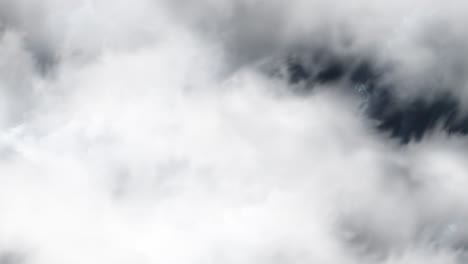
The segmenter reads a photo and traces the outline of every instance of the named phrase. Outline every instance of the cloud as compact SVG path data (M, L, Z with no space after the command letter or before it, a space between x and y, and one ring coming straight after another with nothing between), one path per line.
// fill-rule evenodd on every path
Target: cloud
M460 30L460 14L450 6L433 1L424 5L418 1L387 3L354 0L346 3L295 0L287 3L279 1L123 1L16 1L2 0L0 18L4 29L0 41L0 216L0 263L266 263L462 263L466 258L467 232L465 140L464 135L449 135L440 128L434 128L418 141L402 144L379 132L363 106L366 99L349 81L356 77L346 69L340 78L326 78L328 60L351 61L353 73L360 59L369 58L377 65L390 66L381 80L392 84L389 89L396 94L395 109L400 109L399 100L437 98L438 93L450 92L463 105L464 57L456 52L463 50L465 37ZM293 83L284 71L290 57L300 60L311 87L309 93L296 93L301 82ZM425 86L425 78L432 75L441 79L441 87ZM446 35L447 46L434 37ZM323 55L315 62L315 53Z

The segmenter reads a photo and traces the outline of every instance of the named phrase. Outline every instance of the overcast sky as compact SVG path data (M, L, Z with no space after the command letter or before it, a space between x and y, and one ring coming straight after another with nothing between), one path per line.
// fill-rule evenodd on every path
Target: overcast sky
M392 113L415 106L410 103L418 100L429 106L448 96L457 107L456 121L467 115L468 34L466 13L468 3L460 0L288 0L0 0L0 264L354 264L371 263L394 264L447 264L468 262L468 141L464 133L451 133L437 122L418 139L403 140L378 127L387 115L371 114L384 108ZM353 81L349 74L360 61L371 61L375 71L376 87L392 94L393 101L385 106L372 98L368 82ZM323 64L329 57L340 62L344 73L332 81L324 81ZM302 81L291 80L290 59L299 60ZM443 111L437 108L405 121L407 126L420 125L420 119Z

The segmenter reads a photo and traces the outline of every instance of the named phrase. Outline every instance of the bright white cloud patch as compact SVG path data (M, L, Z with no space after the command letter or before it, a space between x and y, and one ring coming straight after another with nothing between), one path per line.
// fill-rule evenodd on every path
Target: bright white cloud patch
M464 100L465 41L460 10L438 1L427 2L323 1L190 1L103 0L73 1L0 0L0 21L2 25L0 40L0 264L111 263L264 263L389 263L462 263L467 260L468 226L466 139L462 136L449 136L438 130L418 142L402 145L377 131L361 109L362 99L334 87L322 87L306 97L294 94L295 85L266 73L261 66L279 56L325 43L338 53L359 52L375 55L398 65L390 79L395 82L415 80L415 85L394 88L404 98L432 95L434 90L421 84L427 74L440 74L443 85L436 89L451 92ZM432 31L447 24L449 30L437 33L448 41L433 38ZM433 45L448 45L443 54L434 52ZM343 45L349 35L353 45Z

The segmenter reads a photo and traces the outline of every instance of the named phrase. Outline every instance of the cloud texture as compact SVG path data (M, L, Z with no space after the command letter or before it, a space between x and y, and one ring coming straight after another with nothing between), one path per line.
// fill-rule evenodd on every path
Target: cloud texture
M346 1L164 0L0 0L0 264L117 263L244 263L269 264L298 263L341 263L430 264L465 263L468 259L468 190L467 140L463 134L450 134L438 122L418 140L402 143L375 128L377 120L369 117L368 93L351 83L354 75L332 79L318 64L336 57L352 67L370 59L378 70L379 84L393 94L392 109L404 108L413 99L430 103L448 95L458 104L456 119L466 114L467 36L463 1ZM306 81L292 81L286 68L291 58L301 61ZM309 76L327 77L333 82L311 81Z

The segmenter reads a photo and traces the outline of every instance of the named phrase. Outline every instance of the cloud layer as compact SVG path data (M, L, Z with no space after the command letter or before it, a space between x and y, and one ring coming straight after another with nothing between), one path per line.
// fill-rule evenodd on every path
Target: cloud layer
M401 142L376 129L381 116L369 114L369 98L347 71L330 81L326 66L335 57L355 71L361 61L372 61L379 76L378 86L390 90L395 101L385 106L399 112L415 99L430 103L448 95L458 103L460 117L465 114L466 37L462 1L347 1L311 1L179 0L175 1L123 0L66 1L0 0L0 264L111 263L331 263L464 263L467 259L468 228L466 137L451 134L436 124L416 141ZM290 60L300 61L304 78L291 79Z

